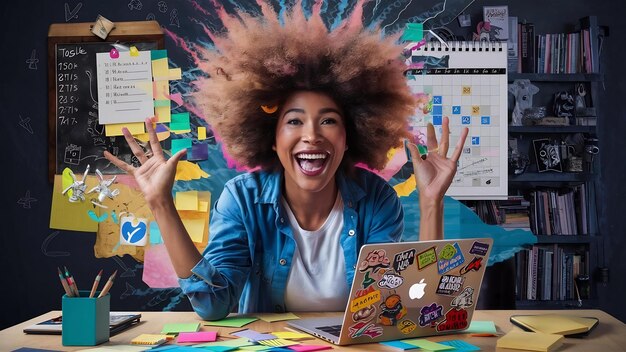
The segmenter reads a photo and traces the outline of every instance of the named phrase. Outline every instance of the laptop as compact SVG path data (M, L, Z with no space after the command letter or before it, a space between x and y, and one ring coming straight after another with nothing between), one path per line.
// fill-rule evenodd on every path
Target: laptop
M493 242L491 238L466 239L368 244L361 247L347 306L343 316L294 320L289 321L288 325L338 345L359 344L453 333L467 329L474 311Z

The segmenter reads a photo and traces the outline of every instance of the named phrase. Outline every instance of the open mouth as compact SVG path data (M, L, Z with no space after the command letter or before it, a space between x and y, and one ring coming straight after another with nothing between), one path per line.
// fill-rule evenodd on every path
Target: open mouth
M319 175L323 171L329 156L326 152L318 152L316 153L299 153L295 155L296 160L300 168L303 173L309 176L314 176Z

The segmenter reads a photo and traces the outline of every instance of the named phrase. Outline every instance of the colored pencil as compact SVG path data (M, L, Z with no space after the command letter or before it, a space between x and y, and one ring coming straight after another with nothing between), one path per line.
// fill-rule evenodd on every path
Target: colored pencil
M75 296L80 298L80 294L78 289L76 283L66 267L64 266L66 278L70 287L73 291Z
M57 267L59 278L63 287L63 288L65 291L67 296L69 297L73 297L73 294L70 288L67 283L67 280L64 278L62 273L60 269Z
M102 268L97 275L95 279L90 293L89 298L93 298L94 295L96 291L98 285L101 278L101 275L103 271Z
M110 276L105 285L103 289L99 295L98 298L105 296L107 294L111 287L115 278L117 271L116 269L115 272Z

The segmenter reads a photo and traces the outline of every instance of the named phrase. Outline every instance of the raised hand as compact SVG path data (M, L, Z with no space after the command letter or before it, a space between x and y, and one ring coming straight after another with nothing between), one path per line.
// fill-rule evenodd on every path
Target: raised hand
M105 158L121 169L134 177L149 206L157 202L171 198L171 192L173 185L177 164L181 157L185 154L186 150L182 150L178 152L170 158L166 159L155 132L152 118L147 118L145 123L149 138L150 151L145 152L126 128L123 129L123 134L133 153L141 163L141 167L134 167L124 162L107 151L104 152Z
M464 128L453 152L450 158L447 157L449 146L449 118L444 116L442 126L442 133L441 140L438 144L436 137L434 128L432 124L428 124L427 129L427 146L428 152L425 159L422 158L416 145L412 143L407 143L411 153L414 171L416 177L417 189L419 193L420 202L426 201L431 202L440 202L451 184L457 169L457 163L462 151L468 133L468 129Z

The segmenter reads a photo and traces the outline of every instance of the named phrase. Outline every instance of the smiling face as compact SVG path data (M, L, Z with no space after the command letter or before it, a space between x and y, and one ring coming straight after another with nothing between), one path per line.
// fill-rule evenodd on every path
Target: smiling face
M322 93L309 91L298 91L289 96L279 114L276 130L276 139L273 147L284 169L285 187L287 195L292 197L302 192L335 192L335 174L341 163L346 149L346 132L343 115L337 104L327 95Z

